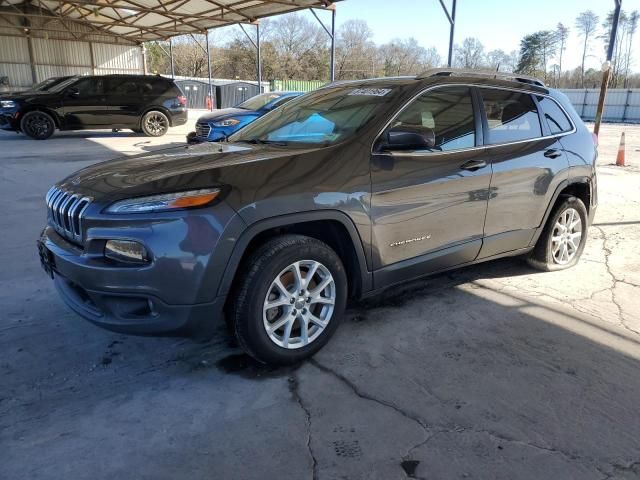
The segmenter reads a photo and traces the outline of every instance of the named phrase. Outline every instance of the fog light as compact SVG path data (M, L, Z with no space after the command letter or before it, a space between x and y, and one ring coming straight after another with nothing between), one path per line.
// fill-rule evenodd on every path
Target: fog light
M144 246L138 242L125 240L108 240L105 245L104 252L105 257L118 261L124 262L143 263L148 260L146 250Z

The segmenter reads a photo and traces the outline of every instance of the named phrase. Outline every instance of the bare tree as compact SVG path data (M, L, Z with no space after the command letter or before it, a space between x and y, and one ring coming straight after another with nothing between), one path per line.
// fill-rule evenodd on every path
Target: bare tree
M633 38L637 30L639 19L640 21L640 13L635 9L630 15L628 19L628 38L626 55L624 88L628 88L629 78L629 73L631 64L632 52L632 46Z
M473 69L481 67L484 63L484 45L476 38L468 37L463 40L462 45L457 45L454 50L455 52L454 62L455 66L462 68Z
M339 29L337 33L336 46L336 79L359 78L364 78L376 75L376 47L372 40L373 35L372 31L365 21L361 20L348 20Z
M381 61L384 76L391 76L417 74L423 71L440 64L441 59L435 48L426 49L418 44L417 40L412 37L406 40L395 39L379 48L379 54Z
M580 35L584 37L583 49L581 67L581 85L584 89L585 67L585 61L591 37L596 31L599 18L592 10L587 10L580 13L576 19L576 27Z
M486 66L494 71L509 71L509 55L501 49L494 49L496 50L489 51L486 56Z
M566 42L569 36L570 29L563 24L564 23L558 22L556 29L556 33L558 45L559 55L557 72L556 81L556 86L560 85L559 84L560 78L562 75L562 62L563 54L566 48Z

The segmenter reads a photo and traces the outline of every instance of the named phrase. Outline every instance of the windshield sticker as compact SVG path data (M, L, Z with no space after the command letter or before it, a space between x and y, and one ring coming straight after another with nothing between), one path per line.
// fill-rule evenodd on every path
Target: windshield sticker
M360 89L355 89L348 95L378 96L384 96L389 93L392 89L380 88L358 88Z

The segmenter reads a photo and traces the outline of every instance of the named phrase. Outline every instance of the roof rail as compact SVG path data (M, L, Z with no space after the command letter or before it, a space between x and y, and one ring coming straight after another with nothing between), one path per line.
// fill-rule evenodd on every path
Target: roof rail
M511 80L523 83L544 87L546 86L543 81L537 78L525 75L515 73L499 72L486 72L473 70L442 68L432 68L416 76L417 79L423 79L436 76L475 76L485 78L489 78Z

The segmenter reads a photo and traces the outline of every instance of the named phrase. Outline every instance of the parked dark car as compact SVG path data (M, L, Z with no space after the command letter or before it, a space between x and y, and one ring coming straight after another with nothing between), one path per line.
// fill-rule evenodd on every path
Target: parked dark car
M111 129L127 128L149 136L160 136L165 134L169 127L185 124L187 120L186 98L173 80L159 76L129 75L94 76L72 77L46 90L0 95L0 128L22 132L34 139L48 139L56 130Z
M101 326L123 332L151 333L208 328L225 314L242 348L262 362L289 363L308 357L322 347L338 327L347 298L369 296L395 284L445 270L506 256L525 256L535 268L558 271L575 265L582 254L597 203L595 141L564 95L536 80L515 76L498 78L434 69L418 77L373 79L330 85L297 98L231 136L228 143L207 143L98 164L81 170L51 188L46 197L49 221L38 243L42 262L65 302L80 315Z
M226 140L229 136L260 117L303 93L304 92L269 92L255 96L232 108L221 109L201 116L196 123L195 135L191 135L187 138L189 143Z

